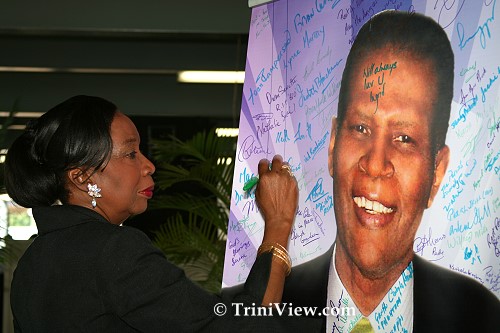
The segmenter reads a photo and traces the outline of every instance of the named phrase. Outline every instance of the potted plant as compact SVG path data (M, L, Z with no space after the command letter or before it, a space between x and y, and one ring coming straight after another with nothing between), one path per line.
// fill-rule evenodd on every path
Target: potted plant
M151 209L168 209L172 213L155 233L153 241L165 254L170 261L183 268L189 278L211 292L219 292L221 286L224 257L234 166L234 160L226 156L234 156L235 139L217 137L215 130L199 132L191 139L184 142L174 137L169 140L153 140L153 156L157 168L155 179L160 192L152 201Z

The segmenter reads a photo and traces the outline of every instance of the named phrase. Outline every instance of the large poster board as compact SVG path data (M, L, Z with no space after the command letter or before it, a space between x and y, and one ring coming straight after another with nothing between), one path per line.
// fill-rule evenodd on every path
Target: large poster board
M252 191L245 193L242 188L246 180L257 174L258 160L280 154L289 163L297 179L300 192L299 207L289 243L289 250L293 265L303 263L326 251L336 238L336 225L333 210L333 183L328 171L327 155L332 116L336 116L341 76L350 47L360 27L376 13L388 9L422 13L435 19L445 30L451 42L455 57L454 94L446 143L451 149L451 158L447 172L432 206L426 210L414 243L416 253L440 265L473 277L500 298L500 79L500 24L496 18L497 12L496 0L473 1L343 0L280 0L253 8L252 12L236 159L223 281L223 288L244 282L253 263L263 235L263 223Z

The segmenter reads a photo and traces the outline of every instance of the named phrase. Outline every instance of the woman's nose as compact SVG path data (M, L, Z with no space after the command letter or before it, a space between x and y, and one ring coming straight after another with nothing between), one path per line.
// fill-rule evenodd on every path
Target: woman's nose
M150 175L154 174L154 173L156 169L154 165L148 158L144 156L144 165L143 167L146 175Z

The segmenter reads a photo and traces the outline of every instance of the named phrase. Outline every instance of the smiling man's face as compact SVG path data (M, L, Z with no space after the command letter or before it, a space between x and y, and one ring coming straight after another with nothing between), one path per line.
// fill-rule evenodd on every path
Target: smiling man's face
M375 278L383 277L397 267L406 266L413 256L413 241L424 211L432 202L446 169L449 151L446 146L440 150L434 160L431 148L431 136L432 114L437 96L436 80L432 65L429 61L421 61L404 53L394 52L389 46L375 51L360 61L352 72L344 119L335 136L333 128L330 146L330 171L334 180L334 203L337 226L337 250L344 254L364 276Z

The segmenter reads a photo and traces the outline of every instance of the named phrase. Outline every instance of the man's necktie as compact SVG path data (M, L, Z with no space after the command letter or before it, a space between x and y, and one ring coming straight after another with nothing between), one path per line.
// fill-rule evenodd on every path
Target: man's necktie
M366 317L362 317L357 323L351 331L351 333L374 333L374 331L369 321Z

